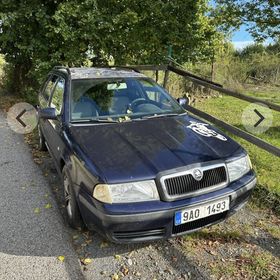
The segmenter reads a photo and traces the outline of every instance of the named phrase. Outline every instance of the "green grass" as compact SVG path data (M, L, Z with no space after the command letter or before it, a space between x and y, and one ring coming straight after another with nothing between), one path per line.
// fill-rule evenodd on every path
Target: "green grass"
M226 260L226 266L224 262L216 261L210 264L211 268L211 272L218 278L216 279L221 279L225 275L227 275L227 279L269 279L274 280L278 279L278 274L279 260L267 252L260 252L256 253L248 253L242 254L239 258Z
M184 249L197 261L203 266L208 268L211 273L211 278L218 279L222 279L226 274L228 279L278 279L280 260L272 252L250 242L248 237L255 238L255 228L261 228L268 232L273 238L277 238L279 231L276 223L268 223L265 218L261 223L256 219L257 223L239 224L235 219L229 219L227 223L232 222L230 227L225 228L224 225L219 224L195 233L182 237ZM250 230L244 229L246 224Z
M229 135L242 145L249 153L255 170L257 174L259 187L263 188L262 195L266 195L275 194L279 199L280 195L280 158L273 155L242 139L227 133ZM251 103L228 96L222 96L217 98L212 98L198 102L195 106L199 109L224 121L241 129L244 129L241 119L243 110ZM266 132L256 136L272 144L272 145L280 147L280 112L272 111L273 115L273 124ZM267 93L263 92L259 93L254 93L250 92L247 94L267 100L280 105L280 89L278 93ZM265 193L266 189L270 193Z

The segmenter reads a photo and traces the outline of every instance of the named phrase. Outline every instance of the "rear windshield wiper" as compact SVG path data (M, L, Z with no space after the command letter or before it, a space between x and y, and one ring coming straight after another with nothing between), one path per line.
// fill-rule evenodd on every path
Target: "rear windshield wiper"
M105 119L81 119L79 120L72 120L71 123L117 123L119 122L115 120Z

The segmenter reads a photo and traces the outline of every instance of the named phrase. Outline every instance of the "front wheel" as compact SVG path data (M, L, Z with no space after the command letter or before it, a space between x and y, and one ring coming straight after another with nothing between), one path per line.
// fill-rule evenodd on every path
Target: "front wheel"
M69 172L65 166L62 171L63 178L64 194L65 204L66 210L67 220L70 226L76 229L81 229L85 226L84 225L77 202L75 196L74 192L71 178Z

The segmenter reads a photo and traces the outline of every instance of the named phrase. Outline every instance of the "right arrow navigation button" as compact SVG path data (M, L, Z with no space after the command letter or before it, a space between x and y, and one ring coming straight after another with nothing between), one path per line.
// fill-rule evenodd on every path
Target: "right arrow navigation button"
M256 109L254 109L254 111L260 118L254 125L254 127L256 127L261 124L261 122L266 118Z
M261 134L268 130L272 125L273 123L273 116L271 111L269 107L263 104L259 103L252 103L244 109L242 115L242 123L245 129L249 132L253 134Z

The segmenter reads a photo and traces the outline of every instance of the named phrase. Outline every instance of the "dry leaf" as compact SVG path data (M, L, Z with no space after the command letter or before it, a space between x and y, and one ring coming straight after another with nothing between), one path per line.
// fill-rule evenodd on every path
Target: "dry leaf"
M112 276L112 280L119 280L119 278L118 274L114 273Z
M88 245L91 243L92 243L92 239L89 239L85 241Z
M52 208L52 205L49 203L45 205L45 209L49 209Z
M64 256L58 256L57 258L59 261L64 262L65 258Z
M35 208L34 211L35 214L39 214L40 212L40 208Z
M88 258L84 258L86 259L81 259L81 263L84 265L88 265L88 264L92 263L92 259Z
M114 256L116 260L120 260L121 258L121 256L120 255L116 255Z
M100 248L107 248L109 246L108 242L104 241L102 241L100 245Z
M129 271L129 269L127 267L123 266L122 266L120 270L123 274L124 276L128 275Z

